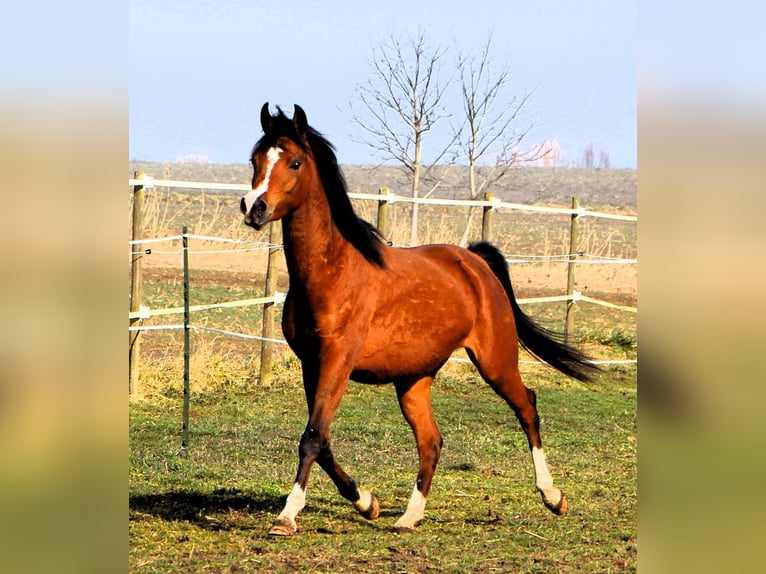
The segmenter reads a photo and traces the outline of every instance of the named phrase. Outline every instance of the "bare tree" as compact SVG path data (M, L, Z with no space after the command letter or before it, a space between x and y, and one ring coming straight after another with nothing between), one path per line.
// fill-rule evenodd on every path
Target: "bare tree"
M495 183L508 174L509 169L520 160L531 161L539 159L543 154L543 145L537 145L523 153L520 146L532 126L519 126L521 111L533 93L528 91L522 95L509 95L510 67L506 64L494 69L491 60L492 35L489 35L480 53L472 57L460 56L457 65L460 79L464 121L455 131L459 154L467 161L470 199L478 199ZM470 207L467 222L460 241L463 246L467 244L477 208Z
M592 142L589 142L585 147L583 153L583 167L589 169L594 167L594 151Z
M600 150L599 168L608 169L610 168L610 156L607 150Z
M442 101L448 81L442 77L442 63L447 50L429 45L423 31L419 31L417 35L404 40L394 37L373 51L372 76L365 84L357 85L356 90L363 109L358 114L352 106L352 120L366 132L368 137L361 141L381 154L384 160L391 159L402 165L411 177L411 193L413 198L418 198L424 167L433 166L440 162L450 148L448 143L424 165L423 149L425 136L439 121L447 116ZM410 244L417 244L418 204L412 202Z

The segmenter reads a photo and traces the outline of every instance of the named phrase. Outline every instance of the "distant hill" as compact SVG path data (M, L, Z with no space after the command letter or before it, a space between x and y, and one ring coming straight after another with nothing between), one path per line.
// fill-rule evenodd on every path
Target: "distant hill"
M633 169L536 168L524 167L514 169L492 189L496 196L505 201L549 205L570 206L572 196L579 196L584 207L610 206L634 213L637 208L637 171ZM137 170L141 170L157 179L166 179L226 183L249 183L252 173L249 164L168 163L133 161L129 165L129 178ZM408 195L407 179L401 167L345 165L342 168L350 191L374 193L381 187L387 187L395 194ZM435 175L442 179L432 197L467 199L467 178L466 169L459 166L438 167ZM425 182L422 187L427 192L433 184Z

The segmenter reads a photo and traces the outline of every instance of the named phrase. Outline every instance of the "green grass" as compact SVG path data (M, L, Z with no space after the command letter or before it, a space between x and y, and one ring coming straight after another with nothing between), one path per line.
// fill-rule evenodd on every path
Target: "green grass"
M359 483L380 497L381 515L374 523L365 520L339 495L321 469L315 467L309 487L307 505L298 518L300 534L288 540L265 535L290 488L297 463L297 443L306 419L303 391L293 382L279 383L267 390L257 386L192 393L189 456L180 457L181 400L145 401L130 404L130 565L133 572L207 571L332 572L512 571L517 572L584 572L635 571L637 551L636 422L635 373L608 372L590 386L572 382L539 366L524 371L527 384L538 391L542 433L555 482L569 495L570 513L558 518L546 510L534 488L534 475L524 436L507 406L473 375L456 372L437 379L432 403L446 443L426 511L426 520L415 534L397 535L389 529L404 510L415 479L417 456L409 428L400 415L392 386L350 385L333 427L333 445L337 458Z

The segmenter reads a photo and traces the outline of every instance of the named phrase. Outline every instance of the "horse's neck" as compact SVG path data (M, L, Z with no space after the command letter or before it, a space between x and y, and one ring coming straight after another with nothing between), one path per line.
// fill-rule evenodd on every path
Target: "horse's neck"
M283 237L286 259L291 282L298 281L307 283L315 279L325 281L342 270L350 245L343 237L333 221L329 205L322 189L318 188L311 191L309 198L294 211L283 219Z

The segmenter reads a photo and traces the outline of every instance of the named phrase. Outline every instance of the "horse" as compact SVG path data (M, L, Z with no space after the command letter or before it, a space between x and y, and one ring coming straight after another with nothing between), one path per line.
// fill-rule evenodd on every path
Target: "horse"
M374 226L355 215L333 145L308 123L305 111L296 104L291 119L278 107L274 116L265 103L259 116L263 134L250 153L253 172L251 190L240 199L245 224L259 231L270 222L281 220L289 286L283 309L282 329L287 343L300 360L309 420L300 438L296 478L284 506L268 532L274 536L292 536L298 532L296 517L304 507L310 471L315 461L328 474L343 497L366 519L378 518L380 503L371 491L360 488L335 459L330 441L330 427L350 380L370 384L393 383L402 413L415 436L420 466L406 510L393 526L393 531L414 531L423 520L426 502L443 445L431 405L431 388L434 378L456 349L464 348L483 379L510 406L527 437L535 474L535 485L546 508L560 516L569 508L565 494L554 486L541 442L535 392L524 385L519 373L519 343L535 357L567 375L588 382L598 368L584 353L565 343L561 336L539 325L522 312L514 296L508 266L501 252L488 242L472 243L468 248L433 244L404 248L389 245Z

